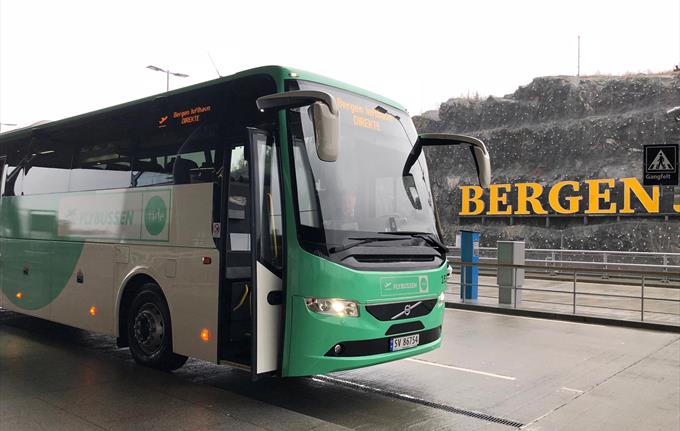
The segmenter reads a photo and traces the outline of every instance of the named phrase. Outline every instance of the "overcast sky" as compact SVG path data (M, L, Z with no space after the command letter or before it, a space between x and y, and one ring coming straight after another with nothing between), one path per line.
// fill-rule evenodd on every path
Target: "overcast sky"
M280 64L317 72L382 94L403 103L413 115L436 107L450 97L468 94L505 95L537 76L577 73L577 35L581 35L581 74L641 72L669 70L680 61L680 0L610 1L509 1L505 0L447 1L349 1L148 1L66 1L0 0L0 122L24 125L43 119L54 120L165 91L165 75L144 68L149 64L188 74L189 78L171 78L171 89L215 78L217 74L207 54L211 54L222 75L261 65Z

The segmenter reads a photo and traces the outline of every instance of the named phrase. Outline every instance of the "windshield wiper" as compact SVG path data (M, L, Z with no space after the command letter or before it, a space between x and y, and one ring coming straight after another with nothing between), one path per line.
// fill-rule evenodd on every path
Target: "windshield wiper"
M423 240L444 254L448 251L448 247L443 243L434 235L432 233L411 231L398 231L396 232L389 232L390 235L405 236L409 236L413 238L419 238Z
M383 237L363 237L357 238L353 237L347 238L353 240L358 240L338 247L333 247L329 249L329 253L335 253L342 252L357 246L373 242L390 241L403 239L399 237Z

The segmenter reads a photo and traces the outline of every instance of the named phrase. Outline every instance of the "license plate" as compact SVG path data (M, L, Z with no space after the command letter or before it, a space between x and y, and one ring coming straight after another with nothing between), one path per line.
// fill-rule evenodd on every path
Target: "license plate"
M411 335L400 337L390 339L390 351L396 351L410 348L415 347L419 344L419 334Z

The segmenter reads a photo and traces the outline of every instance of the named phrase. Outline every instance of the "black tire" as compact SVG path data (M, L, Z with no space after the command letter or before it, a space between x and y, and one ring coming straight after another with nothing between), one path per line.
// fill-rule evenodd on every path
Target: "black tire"
M160 292L159 286L154 283L145 283L133 299L127 319L127 331L130 350L135 361L141 365L166 371L171 371L179 368L188 360L186 356L174 354L172 344L172 332L170 314L165 300Z

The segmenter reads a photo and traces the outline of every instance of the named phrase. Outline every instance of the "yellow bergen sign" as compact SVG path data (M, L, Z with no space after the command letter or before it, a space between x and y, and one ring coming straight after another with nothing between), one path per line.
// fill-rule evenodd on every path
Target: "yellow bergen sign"
M461 207L460 216L492 215L546 215L551 213L558 214L631 214L636 212L632 204L632 196L636 198L648 214L659 214L660 202L660 194L658 185L651 188L651 195L636 178L623 178L618 180L622 186L622 202L612 202L611 195L616 183L615 179L596 179L586 180L587 190L585 196L581 192L581 183L574 181L563 181L552 186L548 192L548 209L544 208L540 200L546 189L538 183L493 184L489 187L488 204L483 200L483 189L478 186L461 186ZM674 204L672 210L680 214L680 204ZM516 192L515 202L510 202L512 189Z

